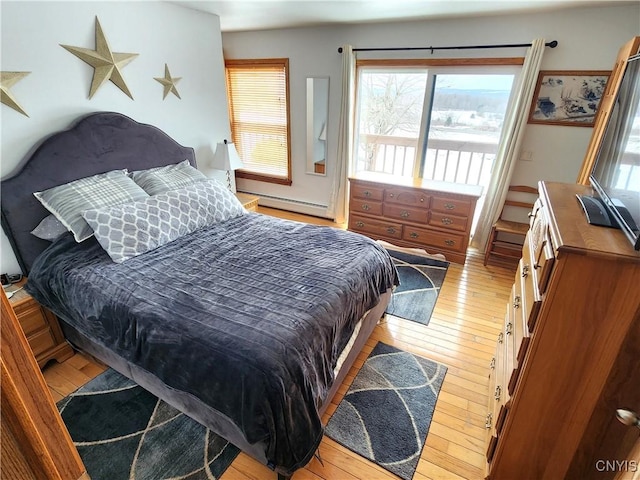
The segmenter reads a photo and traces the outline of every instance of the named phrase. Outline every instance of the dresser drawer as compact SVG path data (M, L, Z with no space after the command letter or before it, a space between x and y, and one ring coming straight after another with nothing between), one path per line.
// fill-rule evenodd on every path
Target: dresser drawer
M20 325L27 337L34 332L48 326L45 317L44 313L40 305L34 302L29 302L15 309Z
M395 203L407 206L421 207L428 208L431 197L425 192L421 190L412 188L400 188L386 187L384 198L385 203Z
M534 256L533 260L534 264L534 272L536 275L537 281L536 281L540 294L545 294L551 275L555 261L555 254L548 231L547 229L545 241L541 244L537 250L534 250Z
M407 207L401 205L385 203L383 210L385 216L403 221L424 224L428 222L429 213L427 209L423 209Z
M513 355L511 358L511 370L508 382L508 391L509 395L513 395L518 378L522 370L524 357L529 345L530 338L523 315L522 308L522 282L518 270L512 290L512 295L507 309L510 316L511 326L508 325L506 330L511 332L513 344Z
M437 232L430 230L423 229L410 226L405 226L403 237L404 240L423 245L437 247L443 249L461 252L465 251L464 237L458 234Z
M535 272L535 281L541 294L546 291L547 286L555 260L555 254L550 235L548 223L544 210L539 210L531 224L531 228L529 234L529 246L531 253L531 259Z
M354 213L363 213L372 215L381 216L383 209L381 202L363 200L358 198L356 199L352 199L349 205L350 211Z
M542 205L542 201L539 197L534 203L532 210L529 215L529 220L530 228L533 227L535 221L541 213Z
M533 270L531 264L529 245L526 238L523 248L523 256L519 263L518 272L521 277L522 287L522 299L521 304L522 314L527 324L529 332L533 331L542 301L537 285L534 280Z
M383 221L367 219L368 218L355 215L351 215L349 221L349 230L370 234L376 237L381 237L401 239L402 237L402 225L400 224Z
M466 200L453 198L434 196L431 202L431 210L434 211L446 213L463 217L468 217L471 210L471 202Z
M434 211L432 211L429 220L428 224L435 227L449 229L463 232L467 231L468 221L468 217L462 217Z
M365 184L361 184L352 182L350 189L350 194L352 198L357 198L361 199L378 201L382 201L384 196L384 190L382 187L378 187Z

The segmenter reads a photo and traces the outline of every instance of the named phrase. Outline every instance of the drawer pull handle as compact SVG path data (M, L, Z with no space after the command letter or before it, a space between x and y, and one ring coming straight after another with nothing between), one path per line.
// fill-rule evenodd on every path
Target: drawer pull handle
M411 238L415 239L419 237L419 234L415 232L411 232L410 235Z
M424 197L421 197L420 200L420 202L424 203L425 200Z
M410 215L411 214L407 211L402 211L400 214L400 216L404 218L408 218Z
M365 191L363 192L364 196L369 197L372 195L370 191L366 190L368 191Z
M453 222L453 220L447 217L443 217L441 220L442 223L446 225L451 225Z
M367 204L363 204L362 206L362 210L368 211L369 209L370 211L370 206Z
M510 321L509 323L507 323L505 330L506 335L510 335L512 333L513 325Z
M455 241L451 240L445 240L444 243L449 246L453 246L455 245Z
M395 234L396 233L396 229L392 227L389 227L386 229L387 233L391 234Z
M365 226L364 222L358 221L357 223L356 221L356 226L361 228Z
M495 369L496 361L495 357L493 357L490 363L490 368L491 370Z
M486 429L490 429L492 426L492 413L488 413L486 417L485 426Z
M539 248L539 252L538 257L535 262L534 265L534 269L538 269L541 268L540 259L546 246L547 241L545 238L541 244Z
M529 273L530 267L528 264L524 264L522 270L522 277L525 278L527 277Z
M515 309L520 308L521 304L521 298L520 296L516 296L514 297L513 308Z
M501 386L497 385L495 390L494 395L495 400L498 401L500 400L501 394Z
M502 332L500 332L498 336L498 343L502 344L504 339L504 333Z
M455 209L455 205L454 204L446 203L445 205L444 203L444 208L448 210L452 210Z
M393 193L389 193L389 197L392 198L394 197L394 194Z

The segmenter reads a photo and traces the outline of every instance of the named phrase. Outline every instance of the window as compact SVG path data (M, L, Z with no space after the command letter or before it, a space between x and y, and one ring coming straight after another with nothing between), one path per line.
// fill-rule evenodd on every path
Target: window
M492 164L496 153L513 81L519 69L519 59L510 59L513 65L491 65L491 59L477 59L478 65L447 64L432 65L426 64L377 64L372 59L358 66L357 132L355 171L375 171L401 176L425 178L465 184L486 185L489 181Z
M291 167L290 156L288 59L261 59L257 60L227 60L225 64L232 138L245 167L236 172L237 177L287 185L291 185Z

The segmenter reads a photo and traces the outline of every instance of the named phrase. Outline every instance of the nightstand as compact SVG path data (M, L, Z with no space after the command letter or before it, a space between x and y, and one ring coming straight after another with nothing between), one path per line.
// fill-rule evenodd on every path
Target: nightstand
M60 363L74 355L73 349L66 341L62 333L57 317L51 312L42 306L27 292L23 289L15 293L9 300L28 341L38 364L41 368L50 360L54 359ZM7 293L24 286L26 279L7 288Z
M234 193L238 199L248 211L252 211L253 212L257 211L258 204L259 200L259 197L254 195L238 192Z

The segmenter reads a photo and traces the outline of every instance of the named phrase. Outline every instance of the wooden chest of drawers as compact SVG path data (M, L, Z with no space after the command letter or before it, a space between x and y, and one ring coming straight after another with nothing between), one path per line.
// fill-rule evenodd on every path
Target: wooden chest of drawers
M364 173L350 179L349 230L364 234L375 239L385 240L400 246L416 247L425 249L430 253L442 253L450 261L458 263L465 262L471 227L476 202L481 192L481 187L462 185L433 181L406 179L371 173Z
M14 294L9 301L16 315L39 366L43 367L48 361L54 359L61 362L72 356L74 352L64 338L57 319L55 315L39 304L23 289ZM15 287L24 286L25 279ZM8 291L16 289L12 286Z
M640 411L640 383L637 379L640 351L640 252L634 251L621 231L589 225L576 199L575 194L592 194L589 187L543 182L540 186L540 197L534 208L506 312L502 331L498 335L495 354L490 366L487 423L487 474L491 480L519 478L541 479L612 478L615 472L598 470L598 461L624 460L628 451L638 438L638 430L618 423L615 413L618 408Z

